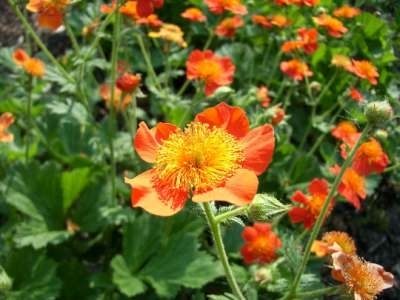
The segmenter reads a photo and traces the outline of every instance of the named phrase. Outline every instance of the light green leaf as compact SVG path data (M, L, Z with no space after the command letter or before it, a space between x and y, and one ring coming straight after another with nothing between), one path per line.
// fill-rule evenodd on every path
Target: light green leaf
M120 255L116 255L111 262L111 267L113 271L112 277L113 281L118 287L121 292L127 296L131 297L145 292L147 288L142 281L137 278L133 276L127 265L125 259Z
M65 212L69 207L76 201L78 196L82 192L89 182L90 178L89 173L90 175L90 168L78 168L71 171L67 171L62 173L61 181L63 194L63 208Z

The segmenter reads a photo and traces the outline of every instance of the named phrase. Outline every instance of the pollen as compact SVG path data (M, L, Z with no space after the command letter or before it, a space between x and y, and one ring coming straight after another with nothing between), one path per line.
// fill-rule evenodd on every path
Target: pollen
M155 172L156 170L155 186L160 188L168 186L174 191L180 191L184 193L197 192L204 192L216 187L222 186L227 179L240 167L244 159L243 150L236 139L222 128L213 127L207 124L196 122L192 122L184 130L173 133L163 144L159 149L156 156Z

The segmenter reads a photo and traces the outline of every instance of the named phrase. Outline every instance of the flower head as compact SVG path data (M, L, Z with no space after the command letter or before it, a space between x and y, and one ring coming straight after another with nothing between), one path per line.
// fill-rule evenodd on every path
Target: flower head
M215 34L221 37L232 37L236 34L236 30L244 25L244 23L240 16L235 16L233 17L229 17L224 19L219 23L215 29Z
M70 0L29 0L26 6L27 10L37 14L37 20L40 27L52 30L56 30L62 25L64 13L65 8L70 4Z
M361 10L358 8L352 7L348 5L344 5L334 10L333 15L336 17L349 18L353 18L361 13Z
M282 244L279 238L272 230L271 224L265 223L256 223L252 226L246 226L242 233L242 237L245 242L240 251L243 257L246 264L259 263L257 264L268 263L273 262L276 258L276 251L280 248Z
M247 14L247 10L246 6L241 3L241 0L204 0L204 2L210 11L215 14L221 14L225 11L229 11L235 14L242 15L243 15Z
M332 253L340 251L341 252L352 255L356 254L356 247L354 241L346 232L334 231L324 233L321 240L315 240L312 246L311 251L315 253L318 257L322 257Z
M341 252L336 252L331 255L333 261L332 265L333 268L331 272L333 278L338 281L344 283L353 294L354 292L354 299L359 300L374 300L379 293L383 290L392 287L394 283L394 275L385 271L383 267L377 264L371 263L364 260L355 255L352 255Z
M25 71L33 76L37 77L41 77L44 75L45 71L45 66L42 60L35 58L31 57L22 49L17 48L13 53L13 60L17 66L18 66L22 67Z
M218 87L228 85L233 82L233 76L235 71L235 67L230 58L225 56L223 57L215 55L211 50L207 50L203 51L199 50L195 50L190 54L186 64L187 69L186 74L188 79L191 80L199 79L205 82L205 94L208 96L212 94Z
M275 14L277 15L272 15L270 18L270 23L275 26L281 28L283 28L288 26L291 24L291 20L289 19L285 16L280 14Z
M189 8L188 8L183 12L181 14L182 17L193 22L204 22L208 19L206 17L200 9L193 7Z
M353 122L346 120L344 120L339 122L337 126L333 128L331 132L332 136L342 141L347 142L353 140L356 133L358 138L359 134L359 133L357 128Z
M310 229L313 225L318 217L321 211L323 205L329 192L328 186L328 182L323 179L318 179L316 178L311 181L308 187L309 195L305 195L302 191L296 190L292 197L291 200L300 204L300 206L296 206L291 209L288 213L291 221L295 223L302 222L306 229ZM328 211L325 217L327 217L332 209L334 204L331 200Z
M152 14L155 8L160 8L163 6L164 2L164 0L136 0L137 4L136 3L137 14L141 17L147 17Z
M268 94L268 87L264 85L261 85L257 90L256 95L257 99L261 102L261 106L264 107L268 107L271 101L271 100Z
M293 60L285 61L281 62L280 67L281 71L287 75L295 80L302 80L306 77L312 76L313 72L309 69L306 63L297 59L291 59Z
M134 147L141 158L147 162L154 164L151 169L131 179L125 178L125 182L132 186L131 202L133 207L141 207L150 213L162 216L172 215L182 209L189 197L195 202L226 201L236 205L243 205L251 202L257 190L258 184L257 175L261 174L268 166L271 161L275 143L272 125L267 124L250 130L249 123L244 111L238 107L234 107L221 103L214 107L209 108L196 115L195 119L183 129L168 123L158 123L154 129L149 129L145 123L141 122L134 140Z
M0 114L0 142L12 142L14 138L12 133L7 132L7 130L15 120L13 115L11 113L7 112Z
M132 102L132 96L129 94L124 94L123 96L122 90L115 86L113 92L111 89L109 84L101 84L99 92L100 96L105 102L108 108L112 104L115 111L121 111L125 110L128 105ZM112 99L112 92L114 93L113 96L114 100L111 104Z
M256 14L254 16L253 14L251 18L253 23L253 24L258 25L265 28L272 28L273 26L270 22L269 18L265 16Z
M377 83L377 79L379 76L379 74L376 68L371 62L364 60L358 61L360 60L354 60L353 58L352 63L352 67L351 71L360 78L368 80L372 85L376 85Z
M176 25L167 23L163 23L157 32L153 31L149 32L148 36L152 38L160 38L169 41L174 42L180 46L183 47L187 47L187 43L184 41L183 36L184 34L180 27Z
M368 141L363 143L357 150L354 156L352 165L353 169L357 171L361 175L366 176L374 172L378 173L382 173L386 167L389 163L389 159L387 155L383 150L379 142L376 139L372 138Z
M338 193L349 202L354 205L355 208L358 209L360 208L360 199L364 200L366 197L366 193L365 178L361 175L356 172L353 168L347 168L344 173L340 183L338 187ZM340 170L339 166L335 165L330 169L333 174L338 175Z
M352 71L352 62L350 58L348 56L336 54L332 57L331 64L337 67L340 67L350 72Z
M130 93L134 91L139 85L141 81L141 76L138 74L135 75L128 72L125 72L117 78L116 83L117 88L124 92Z
M328 30L328 34L332 36L332 37L339 38L349 30L343 25L341 21L333 17L326 14L322 14L318 16L313 18L313 19L316 24L325 28Z
M350 98L357 102L360 102L364 100L363 96L359 90L354 87L351 87L349 91L349 94Z
M283 45L282 43L281 50L284 52L291 52L295 50L303 49L306 54L311 54L317 50L318 46L317 41L318 37L318 33L316 29L314 28L309 29L305 28L301 28L298 30L298 34L299 40L293 41L286 41Z

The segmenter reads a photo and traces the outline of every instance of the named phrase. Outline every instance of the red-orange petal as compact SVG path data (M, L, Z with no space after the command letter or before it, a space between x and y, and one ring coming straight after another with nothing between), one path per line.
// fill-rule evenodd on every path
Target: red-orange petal
M145 161L151 163L155 162L157 150L163 139L167 138L169 135L177 130L177 127L174 125L166 123L158 123L156 127L149 129L145 123L141 122L137 131L136 135L134 139L134 147L141 158Z
M160 216L168 216L172 215L176 213L183 208L184 203L183 201L182 206L177 207L173 209L166 202L161 200L158 194L154 188L152 182L153 170L148 170L131 179L125 177L125 183L129 184L132 188L131 195L131 203L133 207L140 207L152 214Z
M37 22L38 20L39 27L49 29L54 31L58 29L63 23L63 13L61 12L55 11L51 11L51 13L39 13L37 16Z
M244 153L245 159L243 163L243 167L249 169L253 171L258 175L264 172L271 162L274 151L275 145L274 129L271 125L267 124L251 130L240 142L244 147Z
M311 194L320 194L327 195L329 192L328 184L326 180L322 179L313 179L309 185L308 189Z
M194 194L192 200L195 202L225 201L238 206L249 204L251 202L257 191L258 185L258 179L254 172L246 169L239 169L234 175L227 180L224 186L220 187L204 193Z
M248 133L249 129L249 123L248 119L244 110L238 107L234 107L222 102L217 105L213 107L206 109L202 112L196 115L195 120L196 121L209 124L226 130L229 133L238 138L244 137Z

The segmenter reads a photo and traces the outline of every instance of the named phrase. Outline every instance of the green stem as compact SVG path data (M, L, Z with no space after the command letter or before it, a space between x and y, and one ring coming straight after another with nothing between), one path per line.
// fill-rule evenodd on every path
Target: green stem
M76 56L77 55L78 55L80 51L80 48L76 38L68 22L65 21L63 22L68 36L70 40L74 50Z
M26 133L26 140L25 157L25 161L28 163L29 159L30 137L32 125L32 118L31 114L32 110L32 91L33 77L29 75L28 83L27 87L28 91L27 103L26 112L26 120L27 124Z
M331 287L323 288L307 292L297 293L295 299L306 299L306 300L310 299L314 299L317 297L319 297L325 295L329 295L338 294L343 292L343 289L339 286L335 286Z
M116 162L115 157L114 146L113 141L116 130L116 121L115 92L115 85L117 74L117 68L118 52L120 40L120 31L121 15L118 8L115 11L115 20L113 32L113 39L111 59L111 71L110 78L111 76L110 88L111 94L109 106L109 117L108 138L110 154L111 166L111 175L112 195L112 199L116 202ZM121 0L118 0L117 7L121 5ZM117 102L119 106L122 103Z
M308 241L305 248L300 266L299 267L290 290L284 299L292 299L295 294L301 279L302 274L303 274L310 256L311 247L314 241L319 233L331 202L332 202L333 197L336 192L337 188L341 181L344 173L350 164L357 150L370 132L371 126L367 124L362 133L356 144L352 149L343 164L339 172L334 181L322 207L319 215L313 227Z
M228 283L231 289L233 294L240 300L246 300L242 293L237 283L232 270L229 264L228 258L225 249L222 238L220 226L216 220L212 209L210 203L203 203L201 208L203 208L214 240L218 256L223 266Z
M21 22L24 28L29 34L33 39L35 43L36 43L46 56L59 71L63 76L66 80L72 83L75 83L74 79L73 79L63 67L51 53L36 33L23 14L16 4L14 4L12 0L7 0L9 4Z
M158 79L155 71L152 64L151 59L145 46L144 43L142 36L140 34L136 34L136 38L142 54L146 64L148 74L152 77L154 84L160 92L161 90L162 92L162 87Z
M221 223L230 218L233 217L244 214L247 211L248 207L249 206L242 206L229 211L219 214L215 216L215 222L217 223Z

